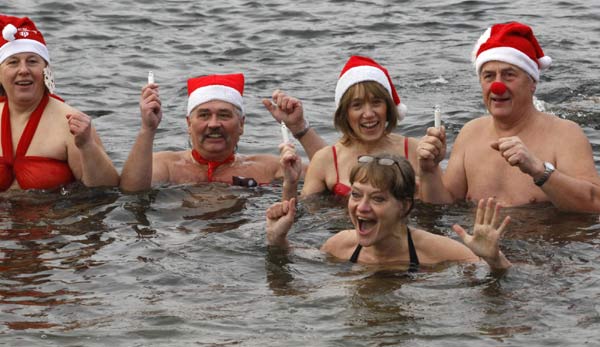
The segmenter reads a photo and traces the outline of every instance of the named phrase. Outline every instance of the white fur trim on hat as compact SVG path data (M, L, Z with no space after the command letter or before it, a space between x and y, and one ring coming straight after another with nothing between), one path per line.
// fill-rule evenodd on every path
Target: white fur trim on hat
M403 120L407 114L408 110L407 106L403 103L399 103L397 107L399 115L399 121Z
M210 86L201 87L194 90L189 96L188 101L187 112L188 116L196 106L214 100L218 100L230 103L237 107L242 111L243 116L245 113L243 102L243 98L239 91L234 88L222 85L208 85Z
M0 47L0 64L9 57L15 54L27 52L35 53L39 55L49 64L50 62L49 53L46 46L35 40L23 39L16 40L10 41Z
M386 74L380 69L372 66L365 65L352 68L346 71L338 80L335 91L335 103L337 108L344 94L352 85L366 81L374 81L384 86L390 95L392 95L391 87Z
M511 47L496 47L484 51L480 53L475 62L477 74L479 75L481 68L486 62L493 61L499 61L508 63L517 66L529 74L535 81L539 81L539 69L537 63L528 56L519 50Z

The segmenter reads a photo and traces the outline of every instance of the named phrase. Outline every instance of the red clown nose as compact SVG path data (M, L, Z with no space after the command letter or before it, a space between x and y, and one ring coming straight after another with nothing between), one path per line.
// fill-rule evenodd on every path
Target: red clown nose
M501 95L505 93L507 88L506 89L506 85L501 82L497 82L497 81L492 83L491 88L492 93L496 94L497 95Z

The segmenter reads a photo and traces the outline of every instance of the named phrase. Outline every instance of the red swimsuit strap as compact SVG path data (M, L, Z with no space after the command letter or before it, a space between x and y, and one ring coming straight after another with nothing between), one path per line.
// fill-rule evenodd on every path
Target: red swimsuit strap
M204 165L208 165L208 169L207 174L208 178L208 182L213 182L213 174L217 167L224 164L232 162L235 160L235 154L233 153L223 161L210 161L202 157L199 152L192 148L192 155L195 160L200 164Z
M44 94L42 99L34 111L32 112L20 138L16 149L15 157L24 156L28 149L39 124L42 115L49 100L48 94ZM13 161L13 153L12 136L10 114L8 102L5 102L4 108L2 114L1 132L3 155L7 162L12 163Z
M337 157L336 148L334 144L332 147L333 157L334 165L336 173L336 183L339 183L339 173L338 168Z

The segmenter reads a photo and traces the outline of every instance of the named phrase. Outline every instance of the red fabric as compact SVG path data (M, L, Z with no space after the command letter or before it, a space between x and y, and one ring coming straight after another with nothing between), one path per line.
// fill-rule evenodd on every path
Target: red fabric
M207 174L208 178L208 182L213 182L213 174L216 169L221 165L235 161L235 154L233 153L227 158L223 161L210 161L205 159L193 148L192 153L193 158L200 164L204 165L208 165L208 169Z
M342 197L348 196L351 192L351 187L344 184L339 181L339 173L337 159L337 155L335 146L332 146L333 157L334 161L334 165L336 172L336 182L333 187L332 191L334 195L339 196L344 196ZM408 137L405 137L404 144L404 150L405 158L409 159L408 158Z
M216 85L220 85L230 87L238 91L240 95L243 95L244 87L244 75L240 73L238 74L210 75L193 78L190 78L187 83L188 87L188 96L193 93L196 89L209 86Z
M46 44L42 34L36 27L32 20L27 17L20 18L11 16L4 15L0 15L0 30L2 30L6 25L10 24L14 25L17 29L17 33L15 35L15 40L20 39L34 40L45 46ZM0 46L2 46L8 42L1 34L0 37Z
M501 47L511 47L520 51L540 66L539 59L546 56L533 33L532 29L528 26L518 22L508 22L510 23L497 24L493 25L491 29L490 38L480 46L477 52L477 56L484 51L494 48Z
M392 98L395 104L398 106L401 102L399 95L398 95L387 69L382 66L372 59L368 57L360 56L351 56L342 70L339 77L340 78L349 70L356 67L365 66L369 66L374 67L381 70L385 75L390 85Z
M67 162L55 159L36 156L26 156L27 151L38 126L44 110L49 101L49 97L46 93L40 103L31 115L18 143L16 152L13 154L12 136L9 107L8 102L6 102L2 113L1 130L1 138L3 153L3 157L0 157L0 191L4 191L8 189L16 178L19 185L22 189L51 189L71 182L75 180Z
M344 197L349 195L351 191L351 187L348 186L342 183L340 183L339 178L339 173L337 159L337 155L335 145L332 148L334 162L334 166L336 171L336 182L333 187L332 191L334 195L338 196L342 196Z

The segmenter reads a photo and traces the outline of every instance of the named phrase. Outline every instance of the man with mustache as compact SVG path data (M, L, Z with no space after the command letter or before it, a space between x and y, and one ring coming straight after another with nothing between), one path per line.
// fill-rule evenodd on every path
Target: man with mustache
M581 128L574 122L539 111L534 107L533 98L539 79L540 71L550 65L551 59L544 54L530 27L517 22L493 25L482 35L473 52L473 58L482 90L483 101L490 114L472 120L464 125L457 137L443 177L438 163L445 158L446 146L445 129L428 128L427 134L420 142L417 150L419 162L420 184L420 196L425 202L448 203L465 199L474 201L492 196L506 206L512 206L540 202L550 202L559 209L573 211L600 212L600 181L595 167L591 145Z
M121 189L131 192L145 190L156 184L177 184L211 182L220 182L237 185L252 186L269 183L274 179L283 177L279 156L266 154L244 155L236 153L237 145L244 129L245 116L243 100L244 78L243 74L228 74L197 77L188 80L188 89L187 124L192 150L152 152L153 140L162 117L161 103L157 84L151 82L143 88L140 103L142 124L135 143L123 168L120 185ZM323 141L304 121L301 104L281 93L276 92L273 99L279 107L272 106L268 108L275 118L286 120L290 129L303 145L317 145ZM300 165L300 160L295 164Z

